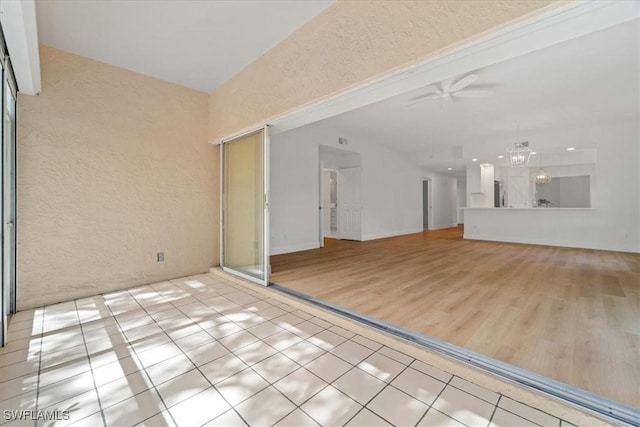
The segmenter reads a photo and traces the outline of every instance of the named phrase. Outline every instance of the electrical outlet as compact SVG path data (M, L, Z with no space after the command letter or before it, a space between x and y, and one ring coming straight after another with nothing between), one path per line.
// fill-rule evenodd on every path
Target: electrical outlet
M156 255L157 262L163 262L164 260L164 252L158 252Z

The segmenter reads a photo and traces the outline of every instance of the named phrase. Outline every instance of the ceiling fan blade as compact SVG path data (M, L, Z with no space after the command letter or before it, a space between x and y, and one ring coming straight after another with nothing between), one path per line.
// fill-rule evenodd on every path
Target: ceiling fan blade
M478 75L474 74L470 74L466 76L457 81L453 84L451 86L449 89L450 92L455 92L459 91L475 82L479 77Z
M435 99L441 99L443 95L439 94L431 94L429 95L424 95L419 97L415 97L418 98L414 101L407 104L407 106L411 106L422 103L428 100Z
M452 93L453 96L461 98L482 98L492 96L495 92L488 90L483 90L467 89L469 90L464 90Z
M410 101L417 101L425 99L429 99L441 96L442 92L442 91L435 87L430 87L431 90L426 93L417 96L410 99Z

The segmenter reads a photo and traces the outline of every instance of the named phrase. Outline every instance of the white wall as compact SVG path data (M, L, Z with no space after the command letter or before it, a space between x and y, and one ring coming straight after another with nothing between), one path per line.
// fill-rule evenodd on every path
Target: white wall
M271 254L285 253L319 247L318 201L319 157L319 146L323 145L360 153L362 168L362 237L366 240L422 231L422 174L419 168L413 166L410 161L398 152L370 141L363 141L347 136L349 143L346 147L338 144L338 137L345 136L313 124L271 137L271 217Z
M307 139L307 135L290 133L280 134L271 138L270 157L271 161L270 170L270 249L272 254L293 252L319 247L318 199L319 193L319 155L317 143Z
M597 185L595 192L594 209L580 210L529 209L523 210L497 209L465 210L465 238L540 244L631 252L640 252L640 179L639 166L640 124L638 119L604 126L585 126L568 131L575 140L579 139L584 146L596 147L598 152L595 178Z

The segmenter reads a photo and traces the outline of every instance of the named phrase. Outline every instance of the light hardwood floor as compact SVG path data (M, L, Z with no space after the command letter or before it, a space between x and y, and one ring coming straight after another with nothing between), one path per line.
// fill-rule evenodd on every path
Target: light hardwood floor
M364 242L326 240L325 248L271 257L273 282L339 305L448 342L638 408L640 404L640 254L464 240L461 227Z

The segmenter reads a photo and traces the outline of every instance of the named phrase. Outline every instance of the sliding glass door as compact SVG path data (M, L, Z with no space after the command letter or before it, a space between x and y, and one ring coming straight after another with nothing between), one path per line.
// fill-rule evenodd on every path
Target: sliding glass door
M0 109L2 116L0 123L1 134L0 139L0 196L0 234L1 238L0 253L0 309L1 313L0 322L0 346L4 346L7 340L8 316L16 311L16 230L15 226L16 212L16 110L17 88L11 64L6 47L3 34L0 29Z
M269 268L268 225L268 139L266 127L256 131L222 143L222 230L221 267L225 270L264 285L268 285Z

